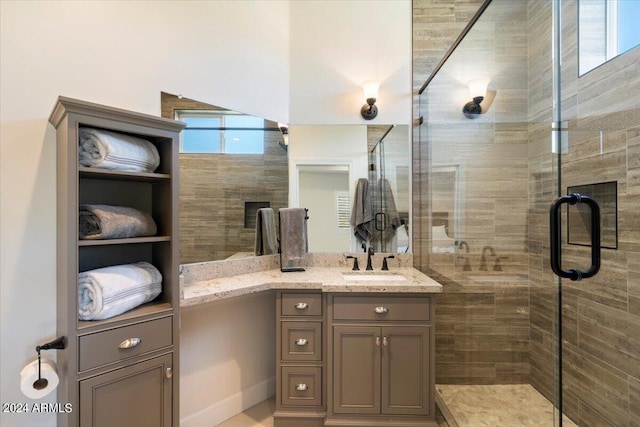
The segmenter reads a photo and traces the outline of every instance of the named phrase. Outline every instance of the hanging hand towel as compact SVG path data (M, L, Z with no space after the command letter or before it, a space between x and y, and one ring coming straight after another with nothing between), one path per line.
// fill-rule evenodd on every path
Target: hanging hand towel
M354 228L354 234L359 241L366 242L371 238L373 230L373 223L374 217L371 196L369 190L369 181L365 178L360 178L357 183L354 200L351 218L351 224Z
M277 244L275 218L275 214L273 208L260 208L257 212L256 222L255 245L255 249L254 251L256 256L273 254L277 253Z
M281 267L289 266L291 261L299 261L304 259L307 252L308 245L307 240L307 229L306 224L307 210L303 208L281 208L279 212L280 238Z
M104 205L80 205L79 210L79 239L112 239L151 236L157 234L157 227L152 217L148 214L140 211L133 208L127 207Z
M78 277L78 312L80 320L104 320L121 314L154 299L162 292L162 275L154 266L147 262L139 262L132 264L112 266L81 272Z
M153 172L158 166L160 161L159 154L155 146L150 142L141 138L115 132L83 127L79 131L79 165L84 166L123 171L144 172Z

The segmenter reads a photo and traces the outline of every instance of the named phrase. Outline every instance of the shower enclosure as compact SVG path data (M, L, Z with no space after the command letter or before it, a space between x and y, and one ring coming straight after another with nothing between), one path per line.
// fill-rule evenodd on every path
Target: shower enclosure
M448 418L468 426L478 419L495 426L531 425L640 426L640 172L640 48L623 36L624 18L640 12L620 10L635 2L594 0L485 1L475 19L419 91L417 106L421 124L414 128L414 172L418 177L416 217L422 219L413 241L421 242L415 253L421 269L442 283L445 288L436 305L436 376L438 405ZM588 203L556 203L557 215L549 212L555 200L573 193L588 196L599 205L600 218L593 217ZM560 279L551 269L554 262L560 270L597 273L588 278L571 273ZM610 53L611 37L618 39L620 54ZM550 220L559 220L551 230Z
M389 253L403 253L410 252L410 241L409 214L410 193L409 174L410 160L408 155L407 144L408 127L404 125L367 125L369 183L372 194L372 201L374 218L373 225L373 232L370 243L376 253L384 252Z

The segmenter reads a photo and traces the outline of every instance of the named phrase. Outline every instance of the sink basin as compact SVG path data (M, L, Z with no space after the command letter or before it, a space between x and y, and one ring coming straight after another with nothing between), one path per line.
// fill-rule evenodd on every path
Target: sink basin
M370 273L372 274L364 273L343 273L344 280L349 281L405 281L407 280L405 276L399 274L389 273Z
M519 282L528 280L528 276L524 275L514 274L509 275L505 274L499 275L492 275L468 275L464 277L474 281L481 282Z

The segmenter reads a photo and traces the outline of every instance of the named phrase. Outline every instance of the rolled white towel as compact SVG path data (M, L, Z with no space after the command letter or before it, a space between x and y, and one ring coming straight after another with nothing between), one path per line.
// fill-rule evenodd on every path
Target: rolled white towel
M162 292L162 275L153 265L147 262L139 262L131 264L112 266L81 272L78 279L78 312L80 320L104 320L121 314L156 298Z
M154 172L160 163L159 154L155 146L150 142L144 139L120 133L85 127L81 127L79 131L79 165L87 167L95 167L114 170L140 172Z

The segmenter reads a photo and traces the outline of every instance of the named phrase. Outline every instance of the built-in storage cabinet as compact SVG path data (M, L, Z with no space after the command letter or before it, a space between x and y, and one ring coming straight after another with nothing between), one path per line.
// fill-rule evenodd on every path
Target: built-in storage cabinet
M178 242L178 143L183 123L68 98L60 97L49 119L56 129L57 149L57 265L58 277L57 304L58 334L68 337L68 348L58 354L58 364L63 375L59 386L58 401L71 403L74 409L70 414L59 414L58 424L62 426L179 426L177 382L172 379L177 374L178 356L179 273ZM162 275L161 292L155 299L118 315L102 320L78 320L78 278L80 273L99 268L141 262L151 263ZM157 149L161 161L154 172L119 171L79 165L79 131L84 126L146 139ZM151 215L157 227L156 235L105 240L79 240L79 205L94 204L130 207Z
M422 294L319 293L280 291L277 300L277 377L275 427L364 426L435 427L434 376L434 336L432 321L434 314L433 296Z

